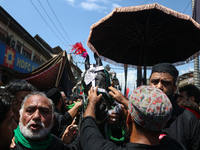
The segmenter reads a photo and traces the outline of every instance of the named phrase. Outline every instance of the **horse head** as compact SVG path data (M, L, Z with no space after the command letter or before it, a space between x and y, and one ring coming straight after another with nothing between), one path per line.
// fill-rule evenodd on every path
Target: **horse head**
M99 56L95 53L94 52L94 57L96 61L96 64L90 64L89 60L89 56L87 55L85 62L85 71L83 74L82 79L82 83L84 90L85 95L87 95L88 91L90 90L91 86L95 87L98 86L97 94L102 94L102 97L99 103L97 104L96 109L96 118L97 122L101 123L102 122L106 119L108 110L109 110L113 102L112 98L111 97L108 93L109 91L108 87L111 86L109 73L105 70L102 64L102 62Z

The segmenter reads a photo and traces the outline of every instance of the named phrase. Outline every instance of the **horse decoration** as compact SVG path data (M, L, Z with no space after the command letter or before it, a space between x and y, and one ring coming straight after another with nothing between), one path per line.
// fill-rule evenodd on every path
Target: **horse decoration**
M108 111L110 109L113 102L113 101L112 97L108 94L109 90L108 87L111 86L109 73L106 71L102 64L102 62L99 56L95 53L94 52L94 57L96 61L96 64L90 64L89 60L89 56L87 55L85 62L85 71L82 75L82 86L84 93L84 106L87 106L88 102L86 99L87 98L87 94L91 87L91 86L95 87L98 86L97 92L98 94L102 94L102 97L99 103L97 104L96 109L96 119L98 123L101 123L105 121L107 117Z
M109 72L111 79L111 86L112 86L118 90L121 91L121 86L120 86L118 78L116 76L116 72L112 71L109 71Z

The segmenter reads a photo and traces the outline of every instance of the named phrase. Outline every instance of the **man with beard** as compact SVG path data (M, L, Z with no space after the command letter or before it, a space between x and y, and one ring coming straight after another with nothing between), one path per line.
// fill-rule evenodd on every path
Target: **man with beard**
M76 145L67 145L63 144L61 140L55 136L51 134L50 135L51 128L52 128L55 116L54 113L54 107L53 103L50 99L46 97L46 95L40 92L35 92L26 96L22 104L22 106L20 110L20 116L19 125L15 131L14 129L15 135L15 141L16 145L14 149L17 150L53 150L76 149ZM69 125L68 129L68 131L70 127ZM70 134L66 134L66 136L68 135Z
M162 131L163 135L167 135L172 138L183 144L188 150L199 150L200 148L200 125L198 120L193 113L183 108L179 107L176 101L173 97L177 89L176 82L178 75L178 71L174 66L169 63L161 63L153 66L152 71L150 78L150 85L158 88L164 92L169 98L172 104L173 108L173 110L172 115L166 126L164 130Z
M13 113L11 108L11 104L10 97L7 96L9 95L3 94L1 91L0 96L0 150L9 150L9 149L14 132L13 131L17 126L16 122L14 120Z
M134 90L129 98L129 102L119 91L112 87L108 88L112 91L108 93L114 97L120 97L120 99L115 99L120 103L128 107L128 113L126 123L128 129L130 134L130 142L124 147L119 147L112 142L105 139L99 130L95 117L95 113L96 105L101 99L102 95L97 95L97 86L94 91L93 86L88 93L89 101L86 109L84 113L84 117L81 123L81 144L84 150L162 150L186 150L183 146L176 141L170 138L165 137L159 141L159 135L161 130L166 123L172 111L172 105L170 101L166 95L160 90L154 87L150 86L141 86Z
M200 91L198 87L192 84L189 84L179 88L179 96L177 100L179 105L180 106L190 111L199 119L200 119L200 112L199 108L200 100Z

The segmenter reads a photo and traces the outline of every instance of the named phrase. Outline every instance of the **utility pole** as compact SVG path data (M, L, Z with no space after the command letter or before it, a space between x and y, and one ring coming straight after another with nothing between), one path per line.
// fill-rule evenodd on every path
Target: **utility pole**
M200 82L199 67L199 57L197 53L196 56L194 59L194 75L193 80L194 78L194 85L196 85L200 90ZM193 15L194 11L195 0L192 0L192 13ZM196 18L192 18L195 19L196 21ZM196 16L199 17L200 17L200 16Z

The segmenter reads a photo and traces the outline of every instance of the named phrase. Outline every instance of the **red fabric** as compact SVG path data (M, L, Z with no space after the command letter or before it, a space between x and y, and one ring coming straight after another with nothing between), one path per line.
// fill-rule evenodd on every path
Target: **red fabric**
M56 81L60 66L60 63L59 63L55 64L55 65L40 73L36 75L25 79L28 82L32 84L38 88L40 90L44 90L51 87L55 86Z
M127 88L126 93L126 98L128 98L128 95L130 90L131 89Z
M190 111L199 119L200 119L200 114L194 110L187 107L181 106L179 106L186 109Z
M85 48L83 47L81 41L79 44L78 42L72 46L71 52L75 51L74 52L74 54L79 55L80 55L85 58L86 58L87 54L87 52Z
M167 135L165 134L160 134L159 137L159 141L165 136Z

